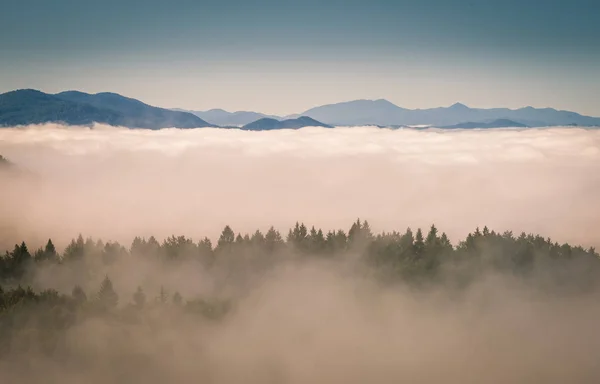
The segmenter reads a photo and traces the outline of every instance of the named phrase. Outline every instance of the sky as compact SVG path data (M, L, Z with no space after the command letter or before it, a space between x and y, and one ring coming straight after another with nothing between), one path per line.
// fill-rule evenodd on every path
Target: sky
M0 92L32 87L50 93L73 89L92 93L106 91L117 92L157 106L204 110L214 108L230 110L251 110L280 115L298 113L315 106L356 99L386 99L405 108L424 108L450 105L458 101L473 107L552 107L600 117L600 3L596 0L454 0L343 0L254 1L240 0L199 1L123 0L0 0Z

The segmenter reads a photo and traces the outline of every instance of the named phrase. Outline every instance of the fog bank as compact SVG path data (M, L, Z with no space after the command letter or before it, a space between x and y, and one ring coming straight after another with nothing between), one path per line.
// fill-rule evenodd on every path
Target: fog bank
M45 125L18 129L0 129L0 153L18 166L18 172L0 172L0 229L5 247L22 240L42 243L50 237L60 246L81 233L99 238L129 242L136 235L163 238L172 234L215 238L226 223L241 233L271 226L285 230L298 221L324 228L346 228L358 217L368 219L375 231L429 226L433 222L454 240L479 226L502 230L533 232L585 246L600 246L600 130L564 128L512 130L393 130L362 127L328 129L312 128L259 132L221 129L167 130L156 131L119 129L96 125L95 129Z

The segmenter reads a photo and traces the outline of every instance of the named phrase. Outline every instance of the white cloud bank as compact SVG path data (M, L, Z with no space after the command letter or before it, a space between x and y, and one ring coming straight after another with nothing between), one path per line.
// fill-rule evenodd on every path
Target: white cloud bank
M370 128L303 129L262 132L216 129L146 131L118 129L102 126L93 129L46 125L19 129L0 129L0 152L24 171L17 176L12 172L0 175L0 233L7 244L24 239L43 243L50 236L60 245L80 234L128 243L136 235L163 237L173 234L183 234L194 238L218 236L224 224L231 224L235 231L246 232L273 225L284 231L298 221L328 229L348 227L357 217L368 219L375 230L387 230L436 224L456 241L478 226L488 225L491 229L535 232L559 241L600 246L600 131L568 128L512 130L393 130Z

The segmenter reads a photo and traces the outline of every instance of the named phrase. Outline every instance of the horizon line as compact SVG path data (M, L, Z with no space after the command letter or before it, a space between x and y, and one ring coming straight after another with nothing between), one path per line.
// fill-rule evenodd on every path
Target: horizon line
M403 107L385 98L372 98L374 99L365 98L353 99L316 105L303 110L302 112L298 112L287 114L275 114L249 110L239 110L233 111L218 107L201 110L202 109L188 109L177 107L167 107L149 104L138 98L124 95L113 91L87 92L74 89L68 89L53 93L34 88L19 88L1 93L0 95L12 92L23 91L35 91L51 95L56 95L65 92L78 92L91 95L106 94L112 94L136 100L153 107L171 110L178 110L188 112L206 112L219 110L229 113L257 113L265 115L283 118L296 115L300 116L304 113L312 109L322 107L363 101L374 102L378 102L383 101L391 104L395 107L411 111L418 111L444 108L447 109L454 107L464 107L474 110L481 110L504 109L514 111L523 109L552 110L560 112L567 112L576 113L582 116L587 117L600 118L600 116L589 115L572 110L562 109L558 109L554 107L535 107L531 105L513 108L507 107L473 107L464 103L459 101L447 106L443 106L420 108L409 108Z

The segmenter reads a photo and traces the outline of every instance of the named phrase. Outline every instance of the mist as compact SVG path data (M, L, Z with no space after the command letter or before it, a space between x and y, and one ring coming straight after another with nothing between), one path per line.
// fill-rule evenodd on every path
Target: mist
M100 126L93 129L47 125L35 127L0 130L0 152L22 170L18 176L2 174L3 196L0 200L0 229L9 246L22 239L42 243L50 237L61 246L80 233L101 238L128 242L137 235L163 238L172 234L216 238L226 224L243 233L272 226L284 230L298 221L325 228L344 228L358 217L369 220L374 230L391 230L435 224L453 239L464 236L475 227L539 233L558 241L566 241L588 246L600 246L600 195L600 131L570 128L511 130L462 130L458 131L360 128L282 130L270 132L248 132L231 129L164 130L156 131L118 129Z
M467 286L439 278L424 286L407 282L381 283L358 256L360 248L350 250L345 258L326 258L284 250L271 254L272 267L256 270L244 251L223 252L210 268L188 258L170 266L139 253L106 264L89 255L81 262L32 268L29 278L35 290L52 288L69 295L74 285L81 286L92 302L104 277L109 275L119 296L118 311L80 317L66 332L62 347L69 351L60 362L45 357L19 336L12 346L14 352L0 364L0 381L20 383L190 383L389 383L408 382L457 384L491 382L522 383L596 383L600 374L596 357L600 354L598 268L574 257L563 265L570 281L591 279L586 289L563 291L564 281L548 281L542 265L525 279L503 271L482 268ZM468 130L402 129L394 130L365 127L248 132L235 129L213 129L144 131L98 126L90 128L49 125L0 130L0 153L13 164L0 172L0 245L7 250L24 239L31 248L42 246L50 238L63 250L78 234L129 245L134 237L184 235L200 241L205 236L216 242L225 224L242 234L275 227L283 234L298 221L324 229L346 229L358 218L369 220L373 232L438 227L455 245L477 227L505 231L533 233L585 247L600 246L600 131L573 128ZM151 304L162 288L191 300L196 296L224 298L232 303L231 311L219 321L198 320L173 303ZM142 287L148 296L146 307L131 306L136 287Z

